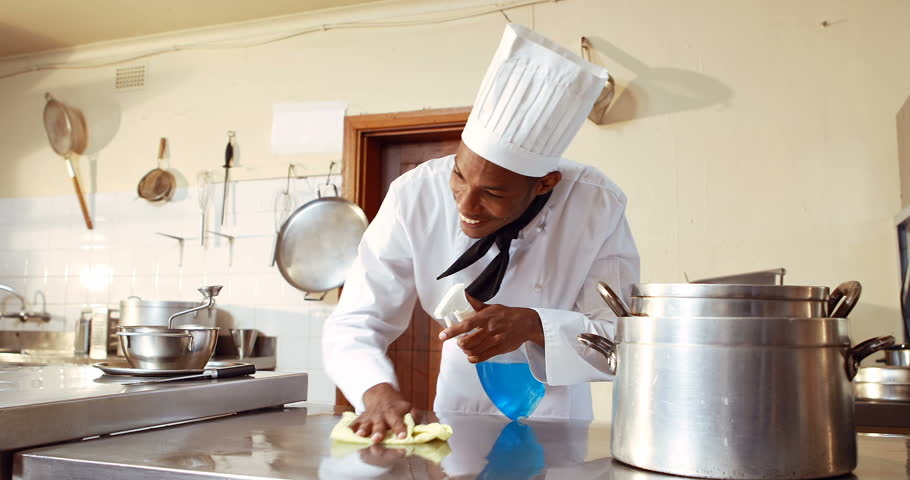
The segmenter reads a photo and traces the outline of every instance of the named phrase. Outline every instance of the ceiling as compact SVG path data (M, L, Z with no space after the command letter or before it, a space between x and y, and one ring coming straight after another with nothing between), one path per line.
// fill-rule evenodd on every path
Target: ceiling
M366 3L378 0L77 0L0 1L0 57L27 54L99 42L209 26L233 23Z

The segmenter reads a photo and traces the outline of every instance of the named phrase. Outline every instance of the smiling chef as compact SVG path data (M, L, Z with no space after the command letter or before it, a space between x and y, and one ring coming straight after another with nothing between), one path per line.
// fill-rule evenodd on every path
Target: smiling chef
M473 364L516 349L525 355L535 378L546 385L546 393L532 417L593 418L589 380L608 380L604 356L577 343L576 336L586 331L613 338L615 317L596 293L596 281L604 281L626 295L639 276L639 256L625 216L626 197L618 187L598 170L560 157L585 121L609 74L529 29L509 24L482 83L456 154L425 162L394 181L377 214L364 235L338 305L324 327L323 354L326 371L361 415L351 426L357 434L379 443L389 430L403 438L406 430L402 418L412 407L399 391L393 367L385 352L388 346L407 329L416 299L426 308L435 308L454 284L463 283L477 314L439 334L444 341L434 409L438 413L453 412L499 414L482 387Z

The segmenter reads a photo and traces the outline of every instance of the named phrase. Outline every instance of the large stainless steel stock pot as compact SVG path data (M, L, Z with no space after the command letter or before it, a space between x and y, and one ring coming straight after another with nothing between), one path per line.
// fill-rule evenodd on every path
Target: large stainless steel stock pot
M686 476L733 479L783 479L818 478L849 473L856 465L853 379L863 358L894 343L893 337L874 338L851 348L847 318L806 318L656 317L635 316L618 318L615 342L587 332L579 336L580 342L606 355L614 374L612 452L615 459L648 470Z
M841 284L829 293L828 287L718 284L661 284L655 283L633 284L631 292L631 314L664 317L798 317L816 318L831 317L845 318L857 303L861 292L860 282L850 281Z
M143 325L150 326L167 326L169 317L173 314L200 306L201 302L181 301L168 301L146 300L134 296L120 301L120 324L135 326ZM203 325L214 326L216 318L217 306L213 306L192 313L192 320L183 322Z

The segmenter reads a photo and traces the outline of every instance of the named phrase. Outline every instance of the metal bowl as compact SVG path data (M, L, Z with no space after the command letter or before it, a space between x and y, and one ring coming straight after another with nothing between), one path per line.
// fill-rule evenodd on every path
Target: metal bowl
M122 326L117 328L121 346L127 361L131 367L151 370L162 369L172 370L183 369L202 369L214 353L220 327L209 327L194 325L187 325L171 329L161 326Z

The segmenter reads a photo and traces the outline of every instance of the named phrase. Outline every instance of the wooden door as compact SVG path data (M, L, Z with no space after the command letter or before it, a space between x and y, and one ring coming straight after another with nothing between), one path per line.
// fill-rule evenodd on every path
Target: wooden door
M469 114L469 109L448 109L352 117L346 117L345 124L344 180L345 196L361 206L371 220L375 216L391 182L400 175L425 161L454 153L460 141L460 135ZM412 312L410 326L389 348L387 354L394 366L401 391L414 407L423 410L432 410L441 355L441 345L438 335L442 328L424 310L419 301ZM336 391L336 403L340 407L351 406L340 391Z
M388 355L393 362L401 391L405 397L409 399L414 407L423 410L432 410L440 364L442 342L438 339L438 335L442 330L441 326L427 314L419 301L412 312L410 327L388 348ZM384 146L380 152L383 163L383 198L390 183L395 178L425 161L454 153L458 147L459 139L443 139L439 140L410 143L397 143ZM425 310L432 310L436 305L430 306Z

